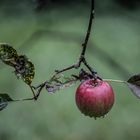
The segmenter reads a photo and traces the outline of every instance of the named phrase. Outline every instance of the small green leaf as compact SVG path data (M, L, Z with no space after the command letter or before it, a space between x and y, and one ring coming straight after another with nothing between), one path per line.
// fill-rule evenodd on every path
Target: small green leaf
M0 94L0 111L7 107L8 103L9 102L14 100L7 94Z
M25 83L29 85L30 85L34 77L35 73L35 69L33 63L24 55L20 55L17 60L16 63L17 63L15 68L15 72L18 78L22 78Z
M15 62L16 64L16 59L18 56L16 50L11 46L7 44L0 44L0 59L6 64L12 66L14 66Z
M134 95L138 98L140 98L140 74L136 74L138 75L135 75L129 78L129 81L128 79L127 84L130 89Z

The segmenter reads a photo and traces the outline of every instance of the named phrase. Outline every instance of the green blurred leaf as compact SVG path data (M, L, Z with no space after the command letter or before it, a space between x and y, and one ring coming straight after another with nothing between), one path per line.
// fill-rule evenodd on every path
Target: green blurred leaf
M128 86L133 93L136 97L140 98L140 74L136 74L138 75L135 75L129 78L129 80L127 82Z
M0 111L7 107L8 103L9 102L14 100L7 94L0 94Z
M2 43L4 44L0 44L0 59L6 64L14 67L14 66L16 62L16 58L18 57L17 52L13 47L5 43L6 44Z

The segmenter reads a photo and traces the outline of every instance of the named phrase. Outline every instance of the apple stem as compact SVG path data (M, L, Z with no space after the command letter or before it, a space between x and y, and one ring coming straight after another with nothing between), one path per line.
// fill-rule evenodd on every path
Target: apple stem
M104 81L111 82L121 83L125 83L126 85L127 81L120 80L110 79L103 79Z

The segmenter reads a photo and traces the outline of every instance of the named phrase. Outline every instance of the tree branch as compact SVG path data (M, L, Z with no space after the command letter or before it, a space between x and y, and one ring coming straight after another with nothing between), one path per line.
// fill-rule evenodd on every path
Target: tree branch
M93 21L94 17L94 0L91 0L91 6L90 15L88 27L84 41L85 42L81 45L83 46L82 49L80 56L76 64L74 64L68 67L61 70L57 70L54 72L56 72L53 77L56 75L64 72L71 69L75 69L73 68L78 69L81 65L81 63L84 63L85 65L85 54L87 47L87 46L89 39L91 31ZM94 72L93 68L92 71L93 74L97 72ZM89 69L89 66L88 68L86 64L85 66Z
M91 73L91 75L93 78L97 78L97 72L94 71L87 62L85 58L85 54L86 52L87 46L91 32L93 20L94 18L94 0L91 0L91 7L89 21L87 30L86 35L84 41L84 43L82 45L82 50L79 58L77 62L77 63L74 64L61 70L55 70L55 74L51 77L49 81L52 82L53 82L57 79L57 75L64 72L72 69L76 69L80 68L82 62L84 64ZM49 91L49 89L54 87L55 89L54 85L50 86L48 83L50 82L47 81L45 82L44 82L35 88L36 90L37 88L37 93L35 97L33 98L36 100L37 100L43 88L46 87ZM75 81L78 79L73 80ZM86 71L85 73L87 74Z
M81 55L82 56L84 56L86 51L87 46L89 39L91 31L93 21L94 17L94 0L91 0L91 9L90 16L89 23L88 27L87 32L84 43L82 44L83 48Z

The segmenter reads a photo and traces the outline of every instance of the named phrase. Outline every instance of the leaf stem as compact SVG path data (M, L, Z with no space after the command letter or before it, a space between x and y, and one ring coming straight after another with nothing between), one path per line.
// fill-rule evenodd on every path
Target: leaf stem
M30 84L29 86L33 94L34 100L36 100L36 95L32 86Z
M32 97L30 98L18 99L17 99L10 101L7 102L12 103L22 101L29 101L34 100L34 97Z
M120 80L110 79L102 79L105 81L110 82L123 83L127 84L127 81Z

